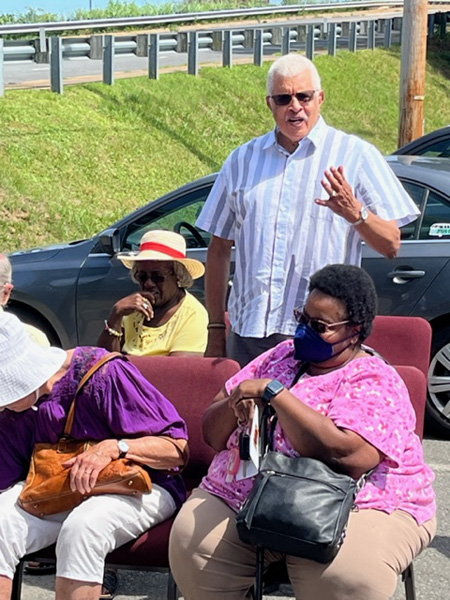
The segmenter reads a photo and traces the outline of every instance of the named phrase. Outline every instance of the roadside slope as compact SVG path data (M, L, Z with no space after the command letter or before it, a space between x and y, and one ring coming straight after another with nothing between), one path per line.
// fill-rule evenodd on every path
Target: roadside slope
M131 210L184 183L218 169L230 151L239 144L267 131L273 123L264 101L267 64L261 68L245 65L227 69L216 67L202 69L198 79L182 73L163 74L158 82L139 78L118 80L112 88L96 83L67 87L62 97L42 90L12 91L0 100L0 124L2 135L0 142L1 179L0 184L0 249L10 250L88 236L105 227ZM395 150L397 136L400 57L398 49L379 51L341 52L336 58L318 56L316 63L322 76L326 97L323 113L330 124L357 134L376 144L384 153ZM448 70L448 55L440 49L439 54L430 53L427 80L426 131L450 124L450 74Z

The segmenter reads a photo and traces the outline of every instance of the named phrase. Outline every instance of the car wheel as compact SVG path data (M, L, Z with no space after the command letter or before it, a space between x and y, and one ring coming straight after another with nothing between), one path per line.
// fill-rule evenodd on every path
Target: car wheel
M435 333L433 338L432 351L432 358L429 369L428 378L428 392L427 415L428 419L433 427L439 432L449 436L450 432L450 327L446 327Z

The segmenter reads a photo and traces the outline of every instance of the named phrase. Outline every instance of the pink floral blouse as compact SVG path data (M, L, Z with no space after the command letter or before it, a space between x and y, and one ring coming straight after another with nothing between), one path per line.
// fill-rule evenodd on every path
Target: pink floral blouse
M293 342L289 340L281 343L275 348L258 357L228 381L226 387L228 393L244 380L258 378L276 378L290 389L291 393L304 403L333 420L336 426L354 431L376 447L385 457L370 476L365 486L357 496L356 503L360 509L375 509L390 513L396 510L402 510L410 513L420 525L433 517L436 510L435 495L432 485L435 473L425 464L421 441L415 433L415 415L406 386L395 369L376 357L364 357L353 360L342 368L320 376L303 377L291 388L291 383L299 367L298 361L294 360ZM255 478L227 481L227 464L230 451L237 446L241 429L237 428L229 437L226 449L217 454L213 460L208 472L200 484L201 488L223 499L233 510L238 511L250 492ZM288 456L298 456L278 422L275 430L274 443L276 450Z

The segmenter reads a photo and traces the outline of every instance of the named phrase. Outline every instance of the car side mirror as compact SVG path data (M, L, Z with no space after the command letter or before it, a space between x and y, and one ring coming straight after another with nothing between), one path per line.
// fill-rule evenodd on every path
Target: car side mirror
M99 237L100 247L103 252L111 256L116 254L121 251L120 242L120 234L118 229L106 229Z

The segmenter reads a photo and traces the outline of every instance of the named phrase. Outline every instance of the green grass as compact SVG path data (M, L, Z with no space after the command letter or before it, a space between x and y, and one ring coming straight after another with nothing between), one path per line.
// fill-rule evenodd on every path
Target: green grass
M269 64L261 68L248 65L237 66L230 70L217 67L202 69L198 79L180 72L163 74L158 82L145 78L121 79L112 88L99 83L67 87L62 96L41 90L9 91L0 101L0 169L0 250L6 251L92 235L134 209L184 183L219 169L229 152L238 145L273 127L272 117L265 104L265 80ZM342 52L335 58L320 56L316 61L327 97L322 112L330 124L361 136L374 143L386 154L397 147L399 79L400 59L398 50L353 53ZM437 55L430 53L427 77L426 132L450 123L450 78L448 50L440 48Z

